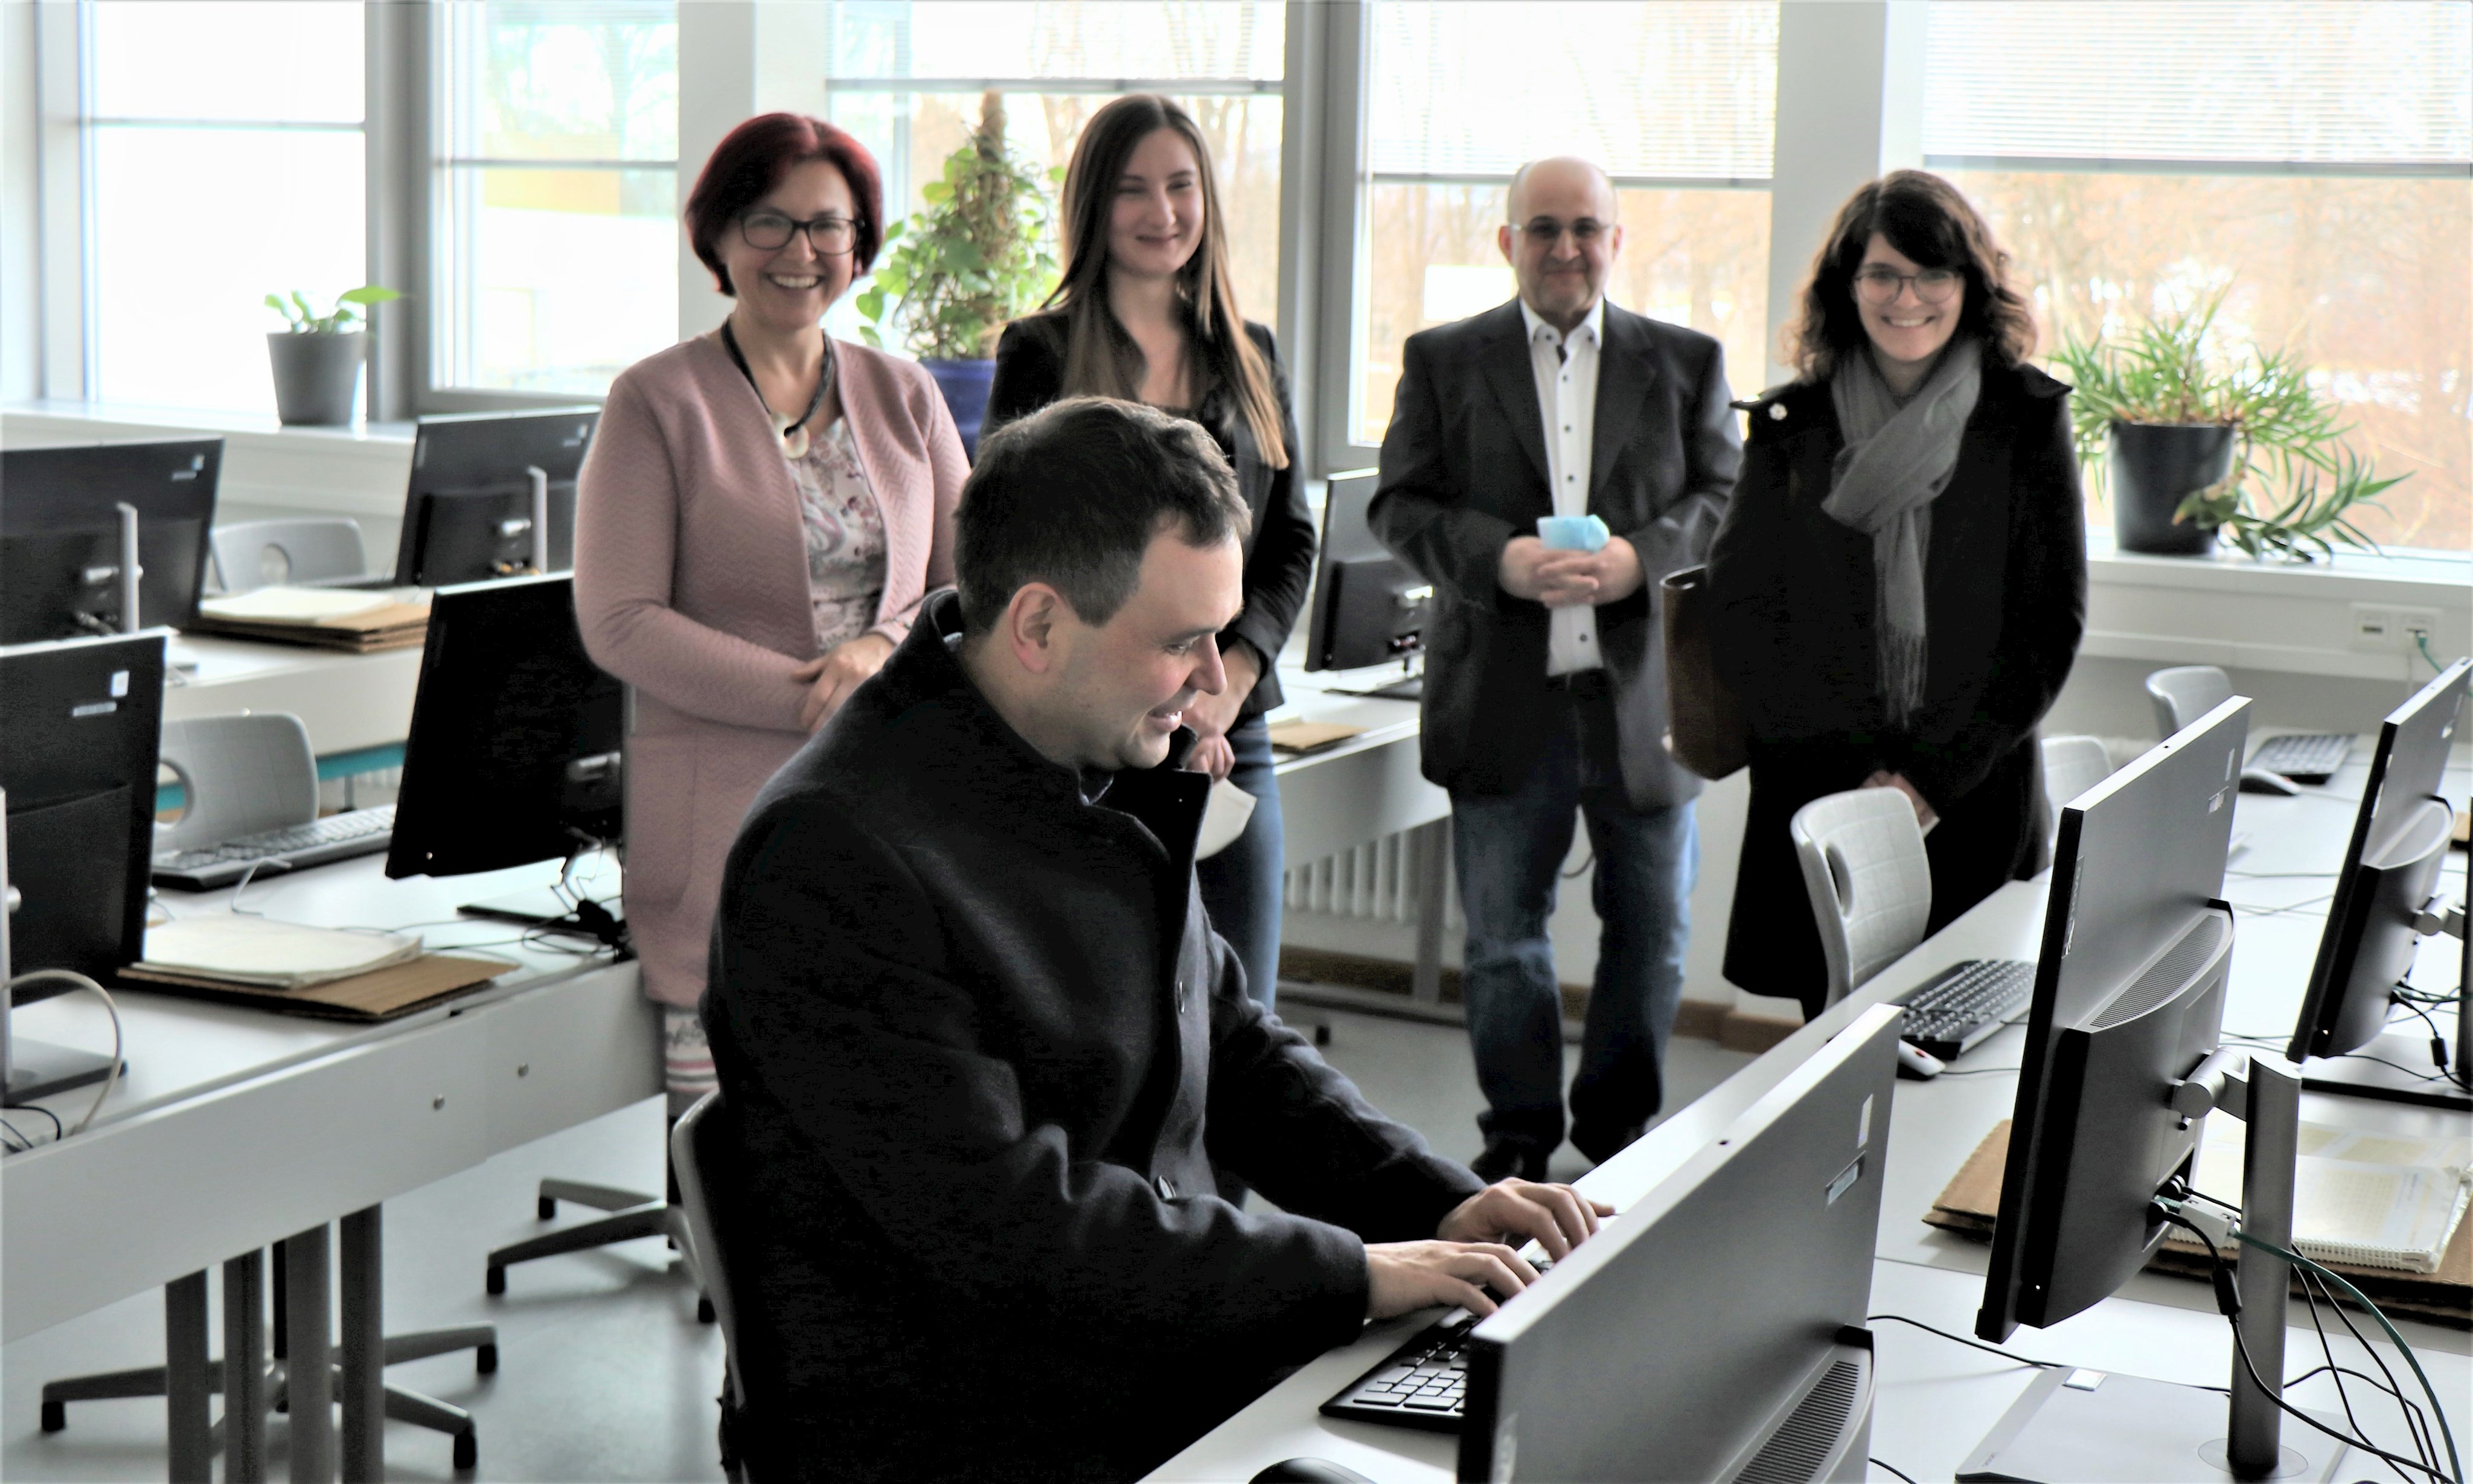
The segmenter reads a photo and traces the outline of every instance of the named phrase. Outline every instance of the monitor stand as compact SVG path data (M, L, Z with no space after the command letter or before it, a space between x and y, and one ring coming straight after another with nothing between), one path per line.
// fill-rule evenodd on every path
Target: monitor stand
M36 1041L11 1039L8 1042L9 1059L5 1098L0 1098L0 1106L18 1107L75 1089L102 1082L112 1071L112 1059L108 1055L62 1047Z
M1403 659L1403 678L1390 683L1367 689L1350 690L1332 690L1332 694L1344 694L1369 698L1414 702L1422 701L1424 676L1422 668L1411 660Z
M544 888L461 905L457 909L462 915L529 926L543 931L591 940L615 949L627 946L624 919L606 904L588 898L567 898L555 890Z
M2306 1062L2302 1085L2308 1091L2358 1096L2464 1113L2473 1111L2473 1094L2446 1080L2431 1061L2429 1037L2390 1031L2350 1055Z

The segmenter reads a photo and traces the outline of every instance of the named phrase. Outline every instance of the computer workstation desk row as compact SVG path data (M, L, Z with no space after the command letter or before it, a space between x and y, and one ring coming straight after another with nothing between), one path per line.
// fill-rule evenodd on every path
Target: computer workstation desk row
M1982 1296L1989 1248L1925 1225L1923 1217L1992 1128L2011 1113L2027 1029L2014 1024L1979 1045L1933 1081L1895 1084L1869 1308L1971 1336ZM2323 896L2341 858L2371 750L2365 742L2330 784L2291 797L2239 794L2235 828L2245 840L2231 861L2224 892L2236 908L2236 938L2224 1019L2225 1035L2282 1042L2293 1026L2324 918ZM2011 882L1580 1183L1580 1189L1621 1209L1676 1169L1865 1010L1896 999L1965 959L2036 959L2050 881ZM1452 1435L1329 1419L1317 1409L1440 1312L1433 1310L1368 1327L1360 1340L1311 1362L1162 1467L1151 1477L1179 1484L1248 1480L1270 1464L1300 1456L1338 1463L1380 1484L1434 1484L1453 1477L1458 1441ZM2037 1373L1897 1323L1875 1325L1879 1378L1869 1453L1918 1480L1948 1479ZM2199 1386L2223 1387L2234 1359L2229 1329L2206 1283L2144 1272L2111 1298L2048 1330L2022 1329L2006 1347L2020 1356ZM2473 1133L2463 1113L2304 1091L2302 1119L2353 1131L2437 1137ZM2397 1326L2420 1356L2462 1448L2473 1433L2473 1334L2407 1320ZM2460 949L2452 938L2424 941L2414 978L2434 990L2454 985ZM2411 1453L2391 1401L2359 1409L2375 1442ZM2316 1365L2317 1334L2304 1328L2288 1337L2289 1373ZM2296 1405L2332 1412L2337 1401L2323 1376L2293 1390ZM2462 806L2473 755L2461 746L2451 754L2446 788ZM2456 852L2445 871L2448 893L2465 893L2465 856ZM1644 1336L1644 1344L1689 1345L1690 1336ZM2393 1478L2381 1465L2344 1477Z

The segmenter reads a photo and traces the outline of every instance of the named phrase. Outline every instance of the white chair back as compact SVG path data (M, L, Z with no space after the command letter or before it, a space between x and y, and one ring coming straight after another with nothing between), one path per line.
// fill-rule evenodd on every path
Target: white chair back
M2169 668L2149 674L2145 683L2154 706L2160 739L2167 738L2200 719L2235 694L2225 671L2208 664Z
M2093 736L2073 735L2043 738L2040 745L2043 784L2052 822L2053 834L2056 838L2061 810L2067 803L2112 774L2109 754L2101 740Z
M274 585L310 586L366 576L366 558L358 522L347 517L317 517L243 522L212 528L209 540L217 574L226 592L235 594Z
M732 1287L713 1219L703 1154L699 1147L708 1117L719 1104L721 1094L717 1091L705 1094L679 1118L670 1131L670 1157L686 1223L691 1259L724 1338L728 1400L732 1408L744 1406L745 1393L736 1369L739 1346Z
M1825 796L1802 806L1789 822L1803 873L1829 972L1828 1003L1834 1003L1922 942L1931 911L1931 874L1924 843L1910 802L1901 790L1884 787L1861 789Z
M180 779L185 800L180 820L156 827L156 850L204 849L250 834L309 823L318 817L318 782L315 759L304 725L297 716L277 711L165 721L161 730L160 758Z

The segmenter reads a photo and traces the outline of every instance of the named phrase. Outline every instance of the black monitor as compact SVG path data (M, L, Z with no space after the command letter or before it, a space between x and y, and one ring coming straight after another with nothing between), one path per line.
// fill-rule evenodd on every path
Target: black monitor
M391 877L468 874L553 860L571 863L580 853L619 841L622 807L623 687L586 655L574 610L571 576L549 575L441 588L433 599L385 874ZM580 909L562 898L557 905L482 904L467 911L610 936L615 924Z
M1457 1477L1470 1481L1520 1478L1599 1480L1863 1478L1874 1385L1867 1314L1889 1130L1900 1011L1889 1005L1866 1011L1588 1242L1470 1332Z
M168 625L178 628L194 621L207 556L223 447L221 439L208 439L0 451L0 644L16 644ZM137 615L125 614L122 552L132 525L137 545Z
M396 586L434 587L572 567L576 479L599 414L593 407L540 412L435 416L419 419L395 572Z
M2473 670L2473 659L2461 658L2384 720L2306 993L2286 1056L2305 1065L2305 1088L2462 1110L2473 1109L2468 1088L2466 986L2458 985L2452 1059L2432 1057L2430 1027L2415 1016L2395 1035L2385 1034L2421 937L2447 922L2447 907L2437 888L2454 821L2462 805L2444 797L2442 779ZM2460 902L2455 930L2462 937Z
M158 629L134 635L81 639L0 649L0 795L5 795L7 956L12 973L62 969L107 985L143 954L152 850L167 633ZM0 1032L9 1072L8 1100L12 1104L102 1078L109 1064L106 1058L14 1041ZM71 985L54 979L26 985L9 997L19 1004L63 993Z
M1317 571L1310 604L1306 669L1312 671L1358 669L1397 661L1406 670L1423 649L1423 635L1432 609L1433 586L1405 562L1387 552L1369 529L1367 512L1380 480L1375 469L1334 474L1328 480ZM1413 677L1362 693L1412 701L1421 697L1421 681Z

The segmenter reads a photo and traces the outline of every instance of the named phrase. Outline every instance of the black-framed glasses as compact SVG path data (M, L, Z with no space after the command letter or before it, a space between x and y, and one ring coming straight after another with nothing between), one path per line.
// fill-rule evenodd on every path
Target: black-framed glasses
M1861 270L1854 276L1855 290L1867 303L1884 305L1896 301L1906 285L1912 285L1918 299L1925 303L1938 304L1947 301L1958 289L1963 277L1958 272L1942 268L1925 269L1913 274L1901 274L1885 266L1874 265Z
M1525 236L1538 240L1550 251L1568 232L1576 247L1587 248L1593 246L1603 238L1609 229L1609 225L1585 217L1567 224L1550 217L1539 216L1524 224L1513 224L1514 227Z
M836 215L823 215L802 222L778 211L758 210L741 216L738 224L741 236L748 245L761 251L778 251L787 246L796 232L804 228L814 251L822 256L844 256L853 251L858 228L854 221Z

